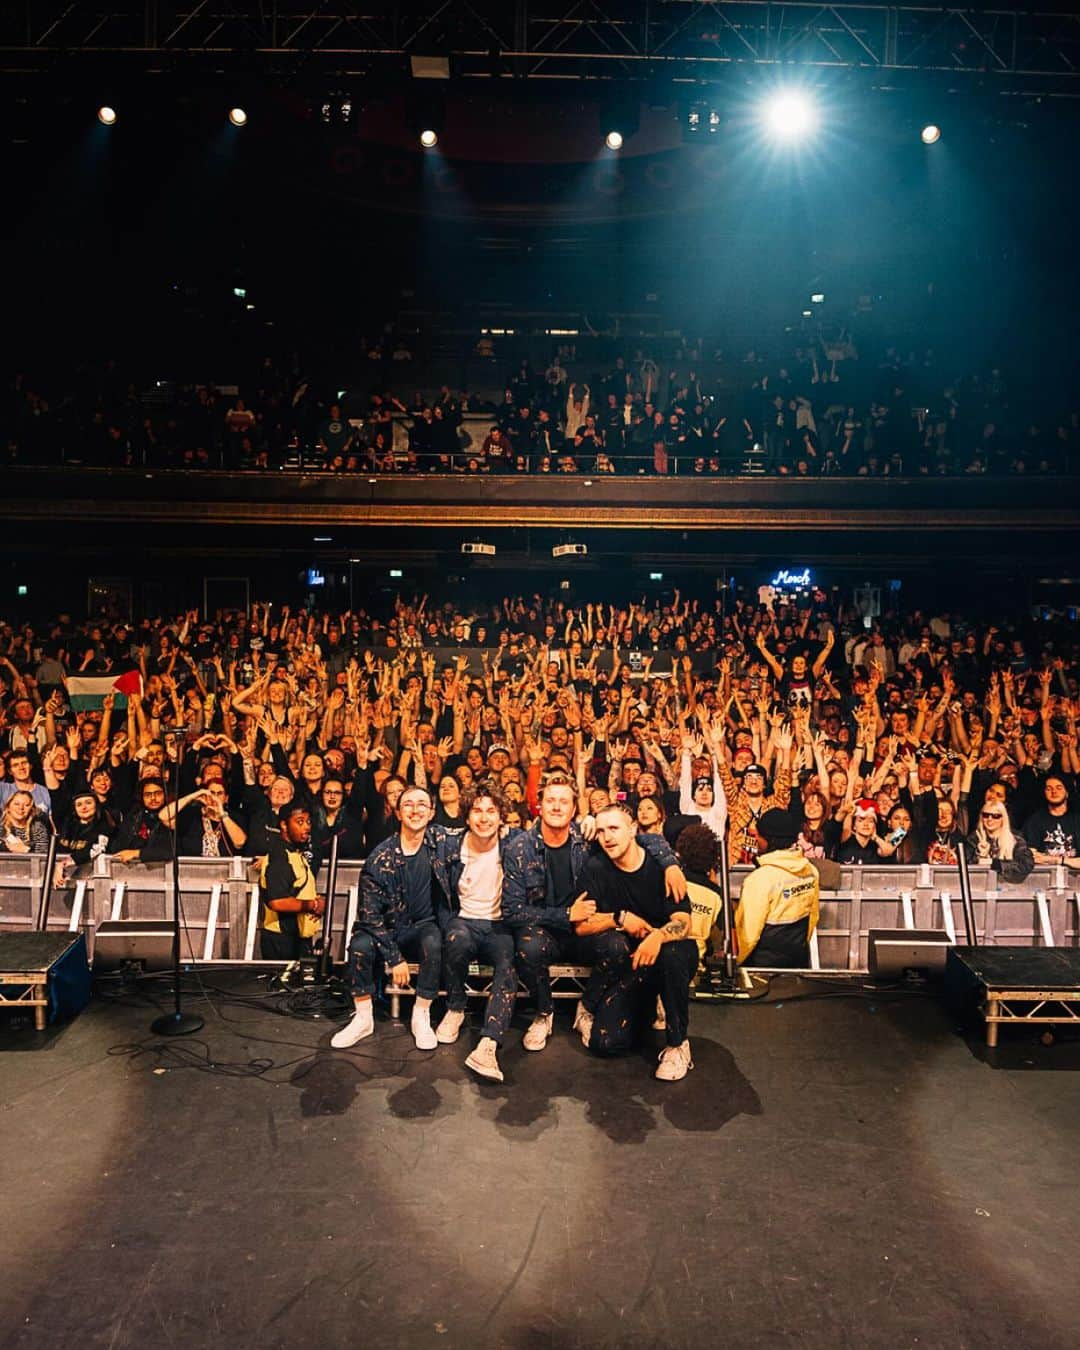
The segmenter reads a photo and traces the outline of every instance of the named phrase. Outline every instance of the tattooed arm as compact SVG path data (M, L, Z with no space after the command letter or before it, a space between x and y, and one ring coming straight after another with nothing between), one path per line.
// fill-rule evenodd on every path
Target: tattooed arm
M668 922L663 927L652 930L640 943L632 955L632 966L636 969L642 966L652 966L658 958L661 946L667 942L680 941L690 937L691 917L690 912L676 911L670 915Z

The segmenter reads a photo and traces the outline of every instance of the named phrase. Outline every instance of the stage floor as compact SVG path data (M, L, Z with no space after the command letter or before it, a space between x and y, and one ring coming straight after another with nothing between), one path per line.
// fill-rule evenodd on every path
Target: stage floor
M679 1085L653 1080L654 1053L606 1063L589 1058L560 1010L556 1037L540 1056L520 1050L521 1017L504 1060L506 1085L479 1085L462 1065L474 1038L426 1055L390 1022L352 1053L326 1050L331 1027L215 1000L198 1037L144 1055L152 1007L96 1000L74 1023L41 1035L0 1020L0 1111L5 1149L0 1338L2 1347L418 1347L952 1347L1075 1347L1080 1321L1080 1291L1072 1274L1080 1241L1076 1159L1080 1153L1080 1043L1043 1047L1026 1031L1006 1033L998 1051L985 1050L977 1026L963 1037L933 999L795 998L829 989L785 978L766 1002L691 1007L695 1070ZM177 1054L212 1059L218 1074L181 1066ZM254 1060L264 1061L262 1077L243 1076Z

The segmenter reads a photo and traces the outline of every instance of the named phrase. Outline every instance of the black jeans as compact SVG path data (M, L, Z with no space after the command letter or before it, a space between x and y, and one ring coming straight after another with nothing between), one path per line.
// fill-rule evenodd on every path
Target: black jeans
M298 935L261 929L259 935L260 959L278 961L294 961L312 955L312 940Z
M442 960L442 935L437 923L433 919L400 930L392 936L405 959L418 962L419 967L416 985L417 996L432 1000L438 995ZM353 994L359 996L369 996L375 992L375 974L378 957L378 950L374 939L370 933L362 929L356 929L350 942L349 953L350 982Z
M553 930L534 923L518 931L516 941L516 965L522 981L534 1001L537 1013L541 1015L551 1014L555 1009L551 989L550 965L561 963L571 963L578 943L575 933Z
M448 1007L451 1011L464 1012L467 1005L466 982L469 963L475 960L493 966L493 975L485 1011L483 1034L500 1044L510 1026L513 1013L517 984L514 962L514 939L512 933L498 922L465 919L457 914L446 920L443 937L444 968Z
M582 1002L594 1019L589 1048L605 1054L620 1053L632 1048L650 1015L655 997L659 993L665 1012L667 1045L680 1045L688 1036L690 984L699 964L697 943L690 939L663 944L654 966L633 968L630 959L636 945L625 933L610 931L580 940L582 957L593 969Z

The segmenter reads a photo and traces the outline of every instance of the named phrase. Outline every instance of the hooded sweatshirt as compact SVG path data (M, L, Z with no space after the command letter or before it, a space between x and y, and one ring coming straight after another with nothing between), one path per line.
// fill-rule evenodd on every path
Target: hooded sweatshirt
M777 849L759 856L757 868L748 875L743 882L735 917L740 962L744 962L757 946L766 925L792 924L808 916L808 938L816 928L819 908L819 882L817 870L796 848Z

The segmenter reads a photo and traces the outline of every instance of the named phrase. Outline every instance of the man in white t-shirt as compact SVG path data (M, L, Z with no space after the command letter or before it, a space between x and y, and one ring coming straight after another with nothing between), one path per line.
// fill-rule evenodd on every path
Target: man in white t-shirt
M435 1032L441 1044L456 1042L464 1022L467 998L466 979L470 962L477 961L494 967L485 1013L482 1037L465 1064L482 1078L504 1081L496 1053L511 1024L517 984L514 966L514 936L501 921L503 877L501 830L505 803L494 786L484 782L462 794L462 811L468 826L460 841L458 858L448 857L451 908L443 923L443 960L448 1009Z

